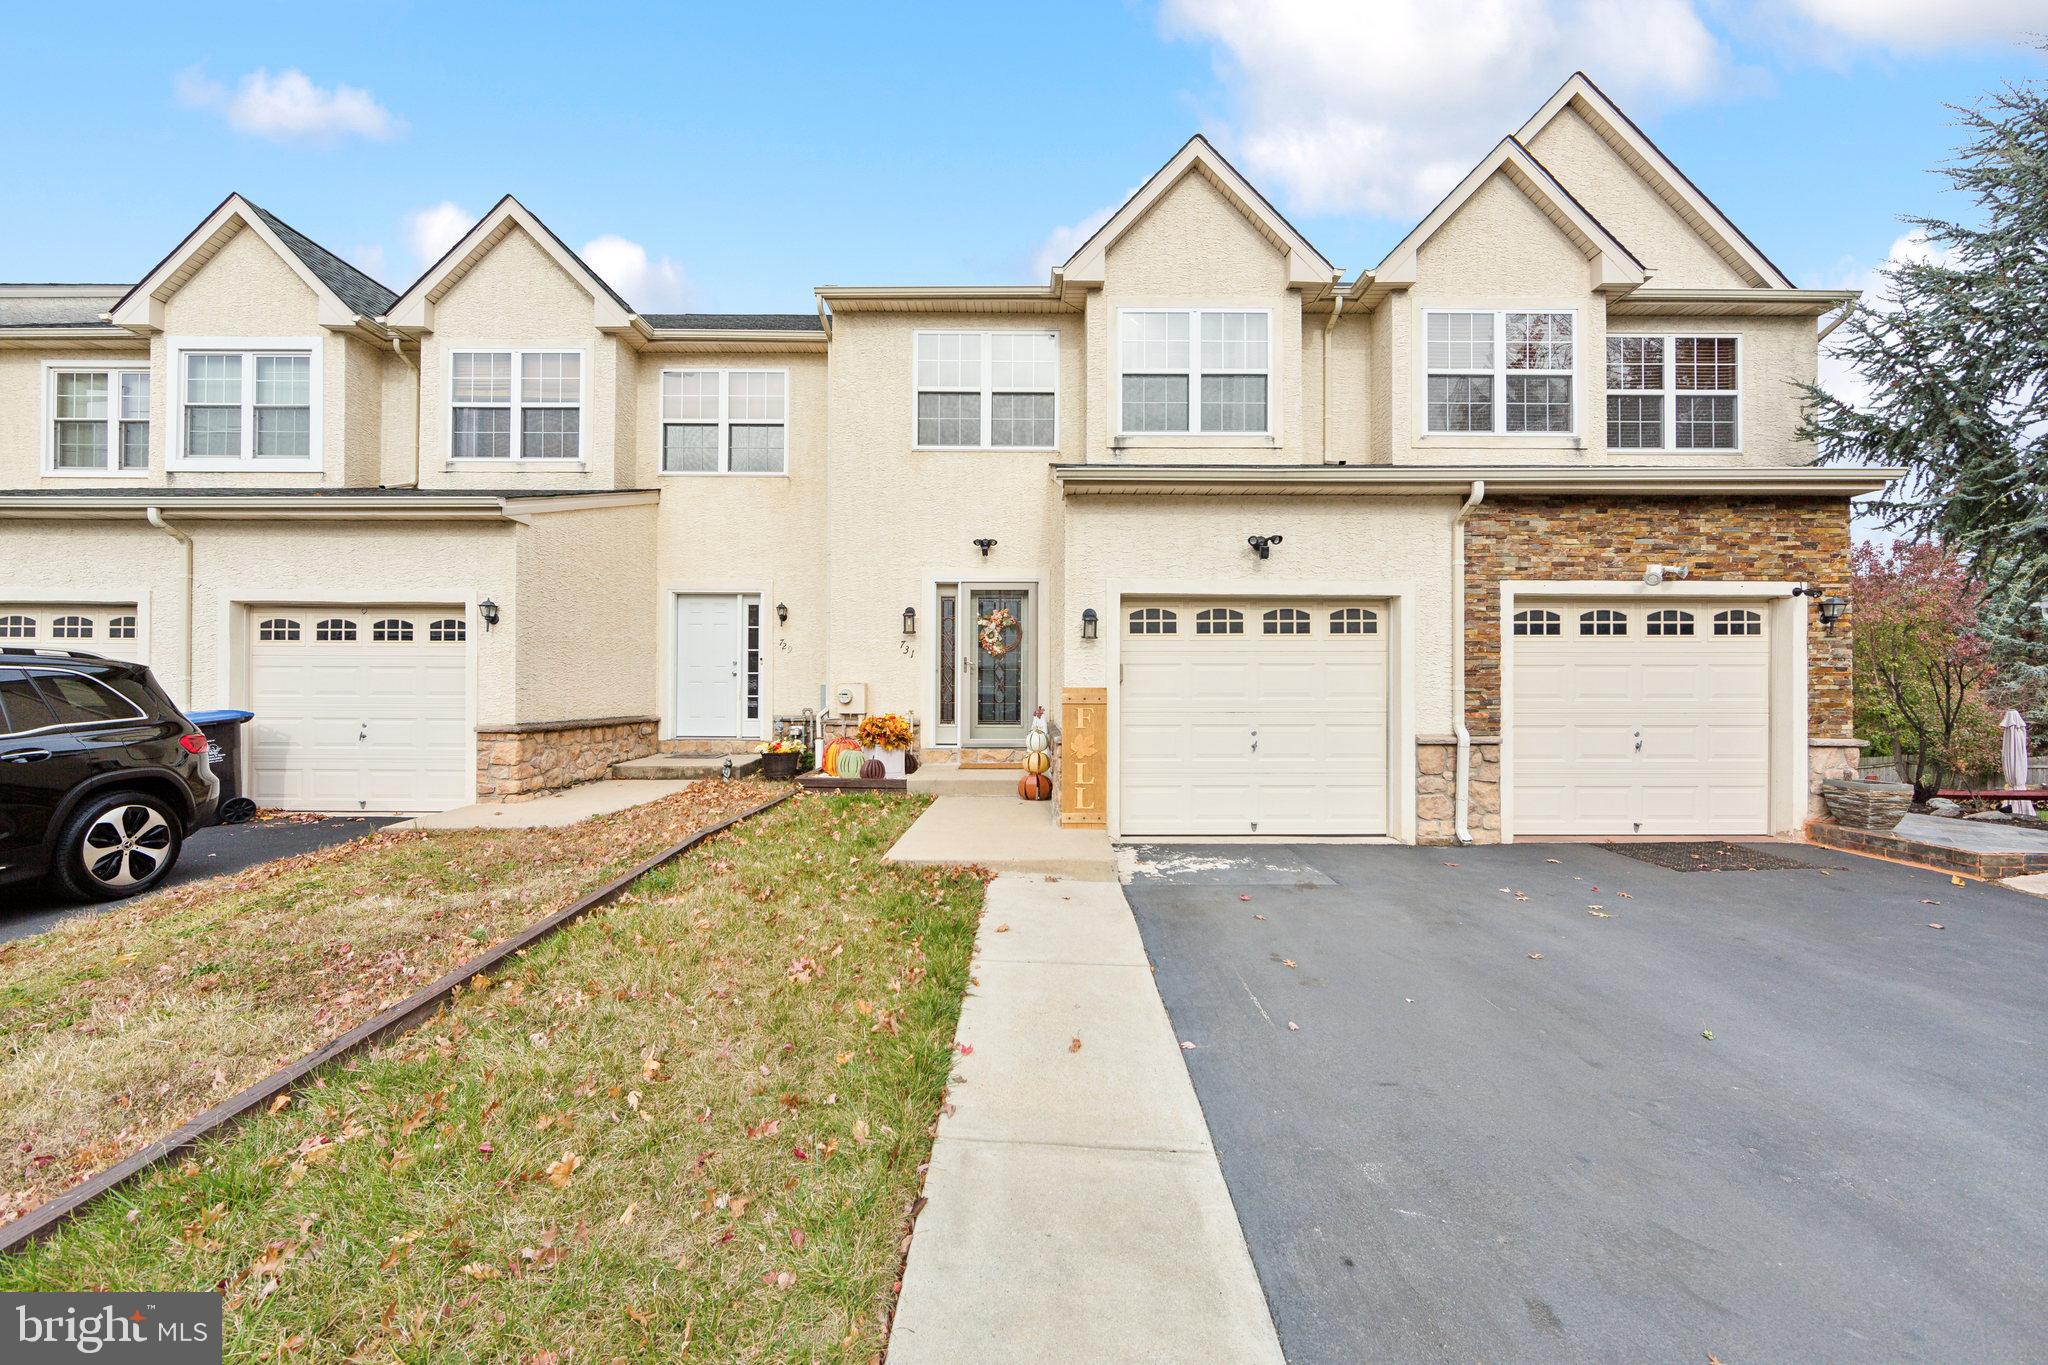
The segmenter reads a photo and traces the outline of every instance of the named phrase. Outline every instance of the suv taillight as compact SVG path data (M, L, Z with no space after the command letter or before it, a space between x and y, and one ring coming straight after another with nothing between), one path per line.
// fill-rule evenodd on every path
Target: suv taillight
M205 753L208 747L208 742L203 733L190 733L179 736L178 744L187 752L194 755L199 755Z

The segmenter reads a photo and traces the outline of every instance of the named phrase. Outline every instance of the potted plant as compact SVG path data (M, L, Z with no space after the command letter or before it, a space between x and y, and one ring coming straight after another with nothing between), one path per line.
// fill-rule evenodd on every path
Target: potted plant
M883 713L865 717L857 727L856 736L870 760L880 761L886 778L901 778L905 776L905 753L915 741L914 729L906 718L896 713Z
M797 775L803 760L803 747L800 742L788 739L777 739L759 745L757 750L762 756L762 778L772 781L792 781Z

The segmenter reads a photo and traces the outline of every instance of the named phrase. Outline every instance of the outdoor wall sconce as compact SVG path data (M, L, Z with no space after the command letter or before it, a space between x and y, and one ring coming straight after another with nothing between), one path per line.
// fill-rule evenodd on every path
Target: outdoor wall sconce
M1282 543L1283 537L1278 534L1271 535L1251 535L1246 542L1262 561L1269 559L1271 548Z
M775 608L775 613L778 625L786 624L789 614L789 610L786 604L778 602Z
M985 559L998 542L991 538L977 538L973 542Z
M1090 641L1097 639L1099 618L1096 610L1091 607L1084 610L1081 616L1081 640Z
M502 617L500 607L488 597L479 603L479 614L487 632L493 629Z
M914 607L906 607L902 614L902 632L904 636L914 636L916 631L916 615Z
M1836 625L1849 611L1849 603L1844 597L1829 595L1819 599L1819 618L1825 630L1831 633Z

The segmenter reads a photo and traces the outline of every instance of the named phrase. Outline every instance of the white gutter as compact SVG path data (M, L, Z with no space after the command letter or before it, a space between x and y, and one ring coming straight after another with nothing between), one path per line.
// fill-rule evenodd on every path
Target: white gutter
M1907 472L1897 467L1532 465L1126 465L1105 463L1054 464L1054 477L1070 495L1094 492L1247 493L1459 495L1467 491L1473 478L1483 476L1496 493L1534 494L1631 493L1668 496L1720 494L1781 494L1815 496L1851 496L1880 491Z
M1823 342L1856 311L1857 302L1853 299L1843 305L1833 317L1820 326L1816 338L1817 343Z
M1467 497L1454 518L1452 531L1453 583L1454 591L1452 604L1454 733L1456 740L1454 811L1454 838L1460 846L1473 843L1468 824L1468 800L1471 736L1466 720L1465 653L1465 521L1484 499L1486 488L1485 480L1473 480Z
M187 710L192 706L194 578L194 545L190 536L167 522L156 505L145 508L146 519L150 525L168 534L181 544L183 561L180 673L172 677L172 693Z

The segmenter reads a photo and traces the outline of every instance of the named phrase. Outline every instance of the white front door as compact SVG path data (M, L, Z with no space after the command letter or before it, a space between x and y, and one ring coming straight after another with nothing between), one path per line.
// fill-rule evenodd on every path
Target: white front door
M676 636L677 715L675 733L681 737L727 738L758 735L761 728L761 625L759 596L743 594L684 594L677 597Z
M1125 601L1121 611L1120 832L1125 835L1372 835L1387 831L1387 628L1382 605L1336 601Z
M941 586L941 655L957 652L956 688L949 692L942 678L939 694L941 736L957 724L965 746L1021 747L1035 707L1035 615L1032 589L1025 585L962 584Z
M475 753L467 716L468 677L465 615L460 608L281 606L250 609L249 708L255 715L243 742L249 748L250 796L262 807L304 811L410 813L451 809L471 800Z
M1514 658L1511 724L1514 835L1757 835L1769 833L1769 646L1761 607L1696 601L1605 605L1581 602L1520 602L1510 627Z

